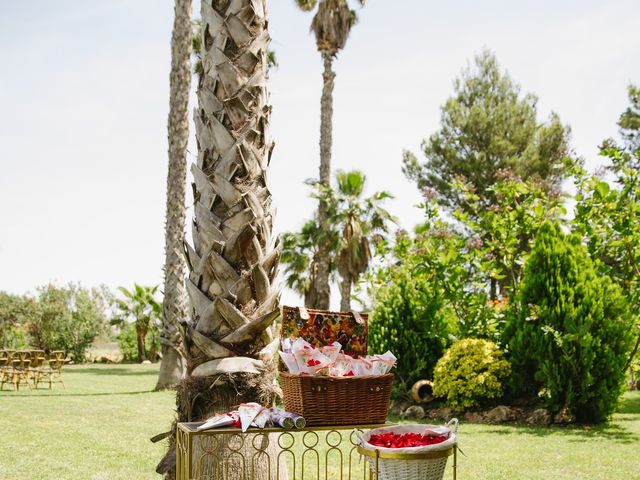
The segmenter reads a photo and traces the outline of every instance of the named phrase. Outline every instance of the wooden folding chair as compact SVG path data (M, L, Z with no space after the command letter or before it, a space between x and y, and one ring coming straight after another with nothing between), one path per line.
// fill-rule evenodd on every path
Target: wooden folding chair
M11 356L9 351L5 350L0 350L0 390L3 390L4 383L9 383L11 380L11 374L12 366L10 362Z
M51 389L54 382L58 382L62 384L63 388L66 388L63 381L62 376L62 367L70 360L66 357L66 353L63 351L51 351L50 355L48 368L45 369L45 374L48 374L49 389Z
M26 383L30 390L32 387L29 381L30 375L29 367L30 369L31 360L30 351L20 350L13 353L11 361L12 368L11 377L11 381L14 387L14 390L18 391L21 383Z
M29 370L31 379L36 389L40 380L45 373L45 366L46 358L44 350L33 350L30 352L31 356L31 362Z

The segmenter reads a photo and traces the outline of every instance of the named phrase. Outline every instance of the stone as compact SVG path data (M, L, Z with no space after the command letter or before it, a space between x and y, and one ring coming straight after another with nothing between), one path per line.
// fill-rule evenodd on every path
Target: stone
M555 415L553 419L554 423L560 424L564 424L573 423L575 419L573 417L570 413L569 409L566 407L564 407Z
M140 363L145 364L151 365L149 364L153 363L149 360L145 360Z
M425 412L423 407L414 405L407 408L402 414L402 419L420 420L425 417Z
M487 413L485 418L488 423L503 423L512 421L516 420L516 414L512 408L505 406L501 405L494 408Z
M389 411L391 414L401 416L404 411L412 405L411 403L405 400L393 400L389 408Z
M549 425L551 422L551 416L547 409L540 408L533 411L530 416L526 419L526 423L530 425Z
M484 423L485 419L485 417L482 412L479 412L469 411L464 414L463 418L465 422L470 423Z

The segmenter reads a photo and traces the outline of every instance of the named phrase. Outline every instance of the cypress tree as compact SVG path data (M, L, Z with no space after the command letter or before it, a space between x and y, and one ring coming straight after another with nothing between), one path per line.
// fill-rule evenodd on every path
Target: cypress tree
M578 236L565 236L558 224L546 223L539 231L531 254L526 264L519 300L518 313L512 316L505 330L505 341L509 352L514 374L513 385L515 392L521 395L543 392L553 412L566 408L578 422L602 422L613 413L624 386L624 366L631 343L632 319L627 301L619 287L607 276L600 275Z

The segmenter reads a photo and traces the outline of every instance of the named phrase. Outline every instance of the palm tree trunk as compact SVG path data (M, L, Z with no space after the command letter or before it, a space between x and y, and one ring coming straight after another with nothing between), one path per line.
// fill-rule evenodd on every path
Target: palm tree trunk
M332 70L333 57L329 54L323 53L324 70L323 75L323 89L321 99L320 155L319 180L326 185L330 185L331 169L332 129L333 101L333 93L335 74ZM325 238L320 242L316 267L317 271L312 288L314 290L315 302L314 308L329 309L330 303L330 287L329 283L331 248L329 239ZM330 228L327 206L319 202L319 222L321 230L326 231Z
M273 356L278 345L272 326L279 313L280 289L275 286L281 246L272 235L273 210L266 176L273 144L267 136L271 108L268 104L267 84L267 51L270 40L268 32L267 0L208 0L200 3L203 26L202 74L198 89L198 106L194 115L199 160L191 168L194 179L194 198L193 247L187 244L187 262L190 272L186 284L192 313L185 325L184 345L187 362L186 377L177 389L177 418L178 422L203 420L215 413L224 413L240 403L255 401L267 406L275 397ZM173 444L156 470L160 473L171 473L175 465L175 448ZM267 479L267 469L260 469L257 478Z
M146 332L136 328L136 337L137 347L138 359L140 363L146 360L145 344L145 340Z
M351 311L351 297L352 281L351 277L348 276L342 279L341 286L341 302L340 311Z
M167 193L165 235L165 255L163 317L160 337L161 341L162 357L156 390L171 388L178 384L184 373L185 364L180 347L181 338L178 325L185 322L187 316L184 280L185 274L185 262L183 252L185 218L186 156L189 132L188 117L188 109L191 80L191 58L192 44L191 13L191 0L176 0L174 23L171 43L172 57L170 77L170 104L168 122L169 159L167 181Z

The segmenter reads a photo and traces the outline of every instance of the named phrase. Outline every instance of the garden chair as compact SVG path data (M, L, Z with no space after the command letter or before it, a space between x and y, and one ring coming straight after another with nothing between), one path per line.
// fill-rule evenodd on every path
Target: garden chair
M30 390L32 388L29 381L30 375L31 356L29 351L21 350L13 353L10 363L12 367L11 376L11 381L14 386L14 390L18 391L21 383L26 383Z
M63 388L66 388L62 379L62 368L65 363L69 360L64 356L56 355L58 356L50 356L48 367L43 369L43 375L48 375L49 389L52 389L52 385L54 382L58 382L62 384Z
M11 357L11 353L6 350L0 350L0 390L2 390L5 382L8 383L11 381L12 372Z
M46 359L44 350L33 350L30 352L31 356L31 363L29 369L31 378L34 384L35 388L37 388L41 377L45 374L45 365Z

